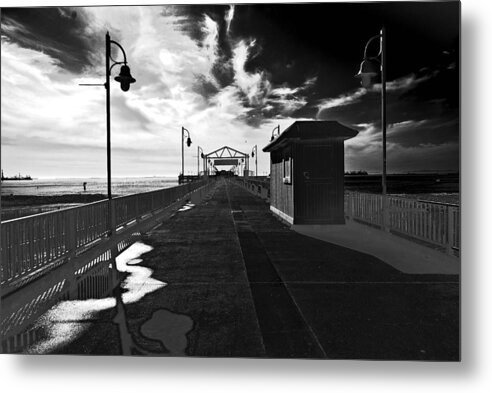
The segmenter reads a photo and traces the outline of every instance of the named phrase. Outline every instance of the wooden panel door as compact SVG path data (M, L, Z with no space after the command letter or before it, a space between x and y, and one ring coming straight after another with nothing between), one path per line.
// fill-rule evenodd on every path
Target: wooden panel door
M343 223L343 182L340 188L340 171L343 180L343 155L340 160L338 152L334 143L333 144L315 145L299 145L297 151L295 176L295 223L302 224L310 224Z

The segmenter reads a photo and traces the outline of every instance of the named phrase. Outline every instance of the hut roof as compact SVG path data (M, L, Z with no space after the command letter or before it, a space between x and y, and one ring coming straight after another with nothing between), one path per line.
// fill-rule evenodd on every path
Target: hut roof
M358 134L358 131L345 126L336 121L296 121L286 129L277 137L261 150L265 152L270 152L283 147L289 142L296 140L317 140L321 141L329 139L340 139L345 140L354 137Z

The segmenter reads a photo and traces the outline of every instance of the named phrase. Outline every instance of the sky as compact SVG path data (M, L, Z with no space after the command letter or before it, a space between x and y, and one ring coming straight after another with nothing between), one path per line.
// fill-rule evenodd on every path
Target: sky
M141 176L177 176L181 169L181 126L190 130L192 145L185 148L185 174L197 172L197 146L207 153L226 145L248 154L258 145L258 175L269 174L269 154L261 152L278 124L282 131L296 120L336 120L359 131L358 136L345 142L345 169L381 172L380 82L364 89L354 76L358 71L366 42L384 25L387 31L387 66L388 172L459 171L459 2L366 3L211 5L15 8L3 8L1 16L1 164L6 176L20 173L38 177L106 177L106 116L104 87L78 85L104 82L104 41L106 32L125 49L129 66L136 81L127 93L122 91L114 80L120 67L113 68L111 85L112 175L116 177ZM112 53L115 59L122 60L118 47L113 46ZM376 44L368 49L376 55L378 48Z

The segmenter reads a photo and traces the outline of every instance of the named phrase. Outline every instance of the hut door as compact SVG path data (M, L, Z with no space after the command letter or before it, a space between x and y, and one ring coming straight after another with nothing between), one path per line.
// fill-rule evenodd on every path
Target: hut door
M337 168L337 161L334 152L334 147L332 143L325 145L300 145L298 150L299 154L295 164L296 170L295 185L296 183L295 204L295 224L336 223L339 200L337 196L336 177L337 171L343 171L343 160L341 168Z

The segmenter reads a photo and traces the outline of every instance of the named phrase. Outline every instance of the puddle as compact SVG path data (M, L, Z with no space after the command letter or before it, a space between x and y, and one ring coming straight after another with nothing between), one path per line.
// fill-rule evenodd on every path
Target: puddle
M114 297L100 299L62 301L47 312L37 321L35 327L43 330L46 336L43 340L30 347L26 352L30 353L49 353L79 337L82 333L90 327L95 320L98 312L116 307L116 301ZM119 271L129 274L120 285L124 292L121 297L124 304L135 303L149 293L153 292L167 285L167 284L151 277L153 270L137 265L142 262L140 256L151 251L152 247L140 242L136 242L116 258L116 264Z
M167 355L178 356L182 356L186 355L185 351L188 343L186 334L191 331L193 327L193 321L189 316L175 313L165 309L161 309L154 312L151 318L142 325L140 331L143 336L153 340L160 341L165 348L169 351Z

